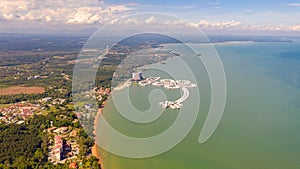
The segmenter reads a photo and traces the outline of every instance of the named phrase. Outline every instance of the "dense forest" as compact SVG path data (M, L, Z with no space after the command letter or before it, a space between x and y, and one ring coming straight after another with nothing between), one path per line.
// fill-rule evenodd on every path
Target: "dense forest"
M61 168L68 168L70 162L67 162L64 164L53 165L47 161L48 150L49 140L51 136L45 133L45 129L50 128L50 121L53 121L53 124L58 127L69 126L79 129L78 136L79 134L78 140L80 147L80 157L82 160L82 165L85 169L93 166L96 169L100 169L98 164L98 160L94 157L89 158L85 155L90 154L90 148L88 148L93 146L94 142L85 132L78 123L72 123L73 120L77 118L75 114L70 111L72 110L64 110L58 109L54 111L50 111L49 115L45 116L36 116L30 119L23 124L18 124L0 125L0 168L6 169L11 168L25 168L23 169L46 168L52 169ZM61 115L65 115L67 117L63 119L58 119L56 118Z
M38 117L38 118L30 120L28 124L24 124L20 125L16 124L12 124L5 126L1 126L0 139L0 162L7 165L11 165L16 167L23 163L32 162L38 162L41 164L46 162L47 144L47 139L46 135L42 133L41 123L45 127L46 118L42 116Z

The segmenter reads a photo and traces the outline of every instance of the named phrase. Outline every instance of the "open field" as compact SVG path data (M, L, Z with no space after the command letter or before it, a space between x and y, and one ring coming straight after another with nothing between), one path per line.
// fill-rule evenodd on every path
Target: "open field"
M4 88L0 89L0 95L7 95L24 94L38 94L46 92L44 91L46 90L42 87L26 87L18 86L14 86L12 87Z

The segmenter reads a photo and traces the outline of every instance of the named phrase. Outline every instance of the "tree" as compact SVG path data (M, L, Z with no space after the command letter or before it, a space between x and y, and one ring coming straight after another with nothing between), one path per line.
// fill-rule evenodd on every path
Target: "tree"
M33 158L35 162L37 162L42 163L44 158L44 155L41 149L39 147L35 152Z
M23 156L18 157L15 161L15 162L13 166L19 169L25 169L29 168L29 164L27 159Z

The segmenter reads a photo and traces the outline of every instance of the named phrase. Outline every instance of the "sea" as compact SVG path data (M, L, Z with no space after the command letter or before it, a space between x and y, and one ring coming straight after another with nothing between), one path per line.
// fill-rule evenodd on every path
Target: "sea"
M163 48L178 53L179 57L170 58L162 63L158 63L144 68L143 74L147 77L154 76L159 76L163 78L172 78L175 73L177 79L189 80L197 84L197 88L191 88L189 97L183 104L183 108L192 114L196 107L198 113L192 128L181 142L171 149L161 154L152 157L142 158L130 158L111 153L101 148L99 150L104 169L300 169L300 42L267 42L221 43L213 45L224 67L224 72L226 76L226 102L222 118L215 132L205 143L200 144L198 140L211 104L211 84L207 69L198 57L207 57L214 54L208 48L207 44L187 44L197 51L191 52L184 44L165 44ZM141 112L149 110L162 112L158 118L148 123L141 123L133 122L123 117L119 111L126 111L127 102L120 102L116 104L124 104L122 109L117 109L112 96L108 100L102 113L111 126L119 132L131 137L145 138L157 135L169 129L180 115L180 110L163 109L156 103L166 100L177 100L181 94L180 90L170 90L151 86L141 87L137 83L133 83L130 87L112 94L121 100L129 98L132 105ZM192 76L181 69L185 64L190 68ZM128 151L138 151L133 147L128 147ZM97 134L97 137L110 137ZM191 125L188 120L184 125ZM112 140L117 142L122 140Z

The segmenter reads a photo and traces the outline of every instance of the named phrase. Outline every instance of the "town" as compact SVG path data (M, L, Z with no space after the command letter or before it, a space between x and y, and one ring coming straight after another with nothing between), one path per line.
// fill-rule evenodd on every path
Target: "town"
M88 138L88 136L85 138L82 137L83 129L81 128L79 119L84 118L84 114L79 112L73 112L72 109L72 102L68 102L66 99L60 98L47 97L34 101L23 101L16 103L0 105L0 125L7 125L18 124L16 125L27 124L31 120L38 117L49 116L48 124L44 124L43 131L42 131L48 139L47 148L47 161L51 163L64 165L66 163L69 168L79 168L84 165L81 159L86 158L92 158L91 146L95 143ZM96 87L94 90L96 99L99 103L98 107L103 107L103 103L110 94L110 88ZM88 111L94 111L97 109L88 104L84 104L82 107ZM72 110L71 114L67 112Z

